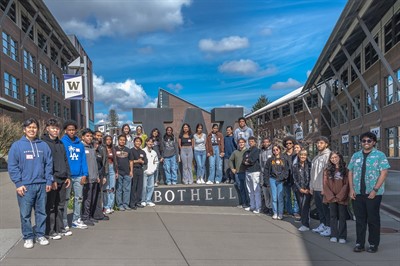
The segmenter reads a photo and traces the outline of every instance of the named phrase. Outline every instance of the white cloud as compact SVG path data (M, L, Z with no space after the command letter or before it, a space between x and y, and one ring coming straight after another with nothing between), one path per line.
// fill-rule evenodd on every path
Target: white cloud
M203 39L199 41L199 46L200 50L207 52L213 52L218 53L232 51L240 49L246 48L249 46L249 42L247 38L243 37L235 36L230 36L217 41L210 39Z
M108 114L100 112L99 113L95 113L94 117L96 121L101 120L107 120L108 116Z
M261 68L258 63L248 59L241 59L237 61L228 61L219 66L218 69L221 73L226 73L243 75L266 76L275 74L277 71L276 67L272 66L270 66L265 69L261 69Z
M264 28L263 28L260 33L262 34L260 35L268 36L272 35L272 29L268 27Z
M151 100L146 93L141 85L136 84L135 80L131 79L128 79L124 82L119 83L113 82L105 82L104 78L100 76L93 75L94 97L96 102L100 102L110 109L114 109L118 111L130 111L132 108L145 106Z
M145 32L151 32L159 30L165 30L169 31L180 25L182 25L184 21L182 13L182 7L191 5L191 0L184 0L162 1L157 0L135 1L104 1L92 0L78 1L62 0L54 1L46 0L46 4L63 27L67 33L75 33L80 37L94 40L100 37L107 36L119 36L134 35Z
M157 108L158 100L158 98L156 98L152 101L147 103L145 107L146 108Z
M306 73L307 77L307 79L310 75L312 71L310 70L309 69Z
M180 83L174 84L171 83L167 85L167 87L177 93L179 93L183 88L183 87Z
M271 89L285 89L294 88L298 88L303 85L298 81L294 79L290 78L285 82L280 82L274 83L271 87Z
M141 54L145 55L152 54L153 52L153 48L150 46L144 46L146 47L142 47L138 49L138 52Z

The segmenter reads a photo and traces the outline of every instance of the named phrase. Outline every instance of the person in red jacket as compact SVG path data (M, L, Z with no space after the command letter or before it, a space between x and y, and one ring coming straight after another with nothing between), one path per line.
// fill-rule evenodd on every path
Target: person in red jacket
M219 128L218 124L213 124L212 131L208 134L206 142L206 149L207 155L209 162L209 175L208 180L205 184L219 184L222 180L222 163L224 155L224 137L220 131L219 133Z
M347 214L347 207L349 199L349 192L348 171L342 155L336 151L332 151L329 157L329 161L327 167L324 172L323 187L323 202L329 204L330 212L330 217L331 235L330 242L337 242L339 238L339 243L346 244L347 232L347 226L346 222Z

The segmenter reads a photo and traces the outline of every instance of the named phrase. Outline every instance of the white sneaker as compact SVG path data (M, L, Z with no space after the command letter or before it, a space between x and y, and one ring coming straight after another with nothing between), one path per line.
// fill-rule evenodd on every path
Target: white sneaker
M68 226L63 227L65 228L65 230L69 231L70 229L70 227Z
M339 243L342 244L346 244L346 239L339 239Z
M58 240L62 238L62 235L57 233L54 233L48 237L53 240Z
M34 244L33 239L26 239L24 242L24 248L29 249L33 248L34 246Z
M275 213L272 217L272 219L276 220L277 218L278 220L278 215L276 214Z
M214 184L212 181L207 181L206 184L209 185Z
M336 243L337 242L337 238L335 237L331 237L330 240L330 242L335 242Z
M320 234L321 236L328 237L331 235L331 228L329 227L325 227L326 229L322 232Z
M38 243L43 246L48 245L49 243L49 241L44 237L40 237L36 239L36 243Z
M72 231L64 229L65 230L61 230L61 235L64 236L71 236L72 235Z
M201 180L201 184L205 184L206 183L204 179L205 178L201 178L200 182Z
M244 211L250 211L250 207L243 208L246 210Z
M148 205L147 206L153 207L157 204L152 203L154 202L150 202L146 204Z
M141 206L145 207L146 206L146 202L141 202Z
M195 182L198 184L202 184L201 179L199 179Z
M304 232L311 230L308 228L310 227L307 227L303 225L297 229L302 232Z
M325 230L325 226L322 222L317 228L312 229L312 231L316 233L320 233Z
M253 213L255 214L259 214L261 212L258 210L254 210Z
M158 182L155 182L154 187L158 187Z
M80 217L79 219L73 222L72 221L72 226L73 228L82 229L87 229L88 227L87 225L82 222L84 221L81 221Z
M111 214L113 211L110 209L106 209L105 213L107 214Z
M219 184L220 184L220 181L217 181L214 183Z
M282 215L278 215L277 219L280 220L284 219L283 218L283 216Z

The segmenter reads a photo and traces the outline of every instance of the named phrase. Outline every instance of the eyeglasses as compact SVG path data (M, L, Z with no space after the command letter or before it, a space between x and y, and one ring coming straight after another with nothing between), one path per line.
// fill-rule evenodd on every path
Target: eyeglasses
M362 141L360 142L365 143L371 143L374 141L370 139L362 139Z

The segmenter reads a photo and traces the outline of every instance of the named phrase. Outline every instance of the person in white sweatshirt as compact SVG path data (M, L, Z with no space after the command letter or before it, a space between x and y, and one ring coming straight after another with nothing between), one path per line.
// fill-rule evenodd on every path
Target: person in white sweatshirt
M155 150L153 150L153 139L149 137L149 138L146 139L146 144L144 148L143 149L146 154L147 160L148 161L147 166L144 170L144 175L142 195L142 200L141 205L144 206L155 206L155 205L152 201L152 197L154 190L154 175L157 169L158 169L159 159L157 154Z

